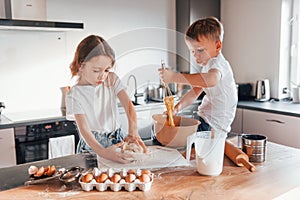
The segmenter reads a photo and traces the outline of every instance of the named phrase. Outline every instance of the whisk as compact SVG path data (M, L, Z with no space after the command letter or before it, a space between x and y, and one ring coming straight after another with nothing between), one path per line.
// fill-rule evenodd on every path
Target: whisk
M173 95L171 91L171 90L167 84L162 81L163 86L165 89L165 97L170 96L172 96ZM161 60L161 65L162 69L166 69L165 65L164 60Z
M174 109L174 98L170 88L169 87L169 86L162 81L163 87L164 85L165 93L164 102L167 112L169 126L175 126L173 118L173 113L172 113ZM163 60L161 62L162 69L165 69L165 64Z

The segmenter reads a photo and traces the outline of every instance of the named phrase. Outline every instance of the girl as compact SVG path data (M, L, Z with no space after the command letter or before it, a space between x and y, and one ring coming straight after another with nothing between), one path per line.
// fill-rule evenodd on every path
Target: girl
M76 85L71 88L66 97L67 120L75 120L81 136L77 148L77 153L91 152L93 151L100 156L107 159L123 163L130 162L131 156L127 154L116 152L116 148L122 145L124 136L117 121L118 108L117 107L117 97L126 111L129 126L128 131L128 135L124 141L137 144L146 152L147 150L145 145L138 134L136 114L132 103L125 90L124 86L119 78L115 73L110 71L114 65L115 61L115 55L113 50L104 39L99 36L91 35L80 42L76 50L74 58L70 66L72 77L78 76L78 81Z

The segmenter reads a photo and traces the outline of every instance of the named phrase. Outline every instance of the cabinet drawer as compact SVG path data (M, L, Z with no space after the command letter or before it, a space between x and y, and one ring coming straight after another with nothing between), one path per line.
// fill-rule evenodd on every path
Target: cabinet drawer
M269 141L293 147L300 148L300 118L296 117L277 114L248 110L243 110L243 133L255 133L262 134L267 136Z
M238 134L243 132L243 126L242 128L243 118L243 109L241 109L237 108L236 110L236 114L234 120L231 125L231 132L235 133L239 133Z

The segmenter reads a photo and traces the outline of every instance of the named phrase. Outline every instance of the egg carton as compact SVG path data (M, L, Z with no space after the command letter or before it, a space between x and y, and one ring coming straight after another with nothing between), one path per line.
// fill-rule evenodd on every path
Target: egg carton
M90 191L95 189L101 192L105 191L109 189L116 192L122 190L123 187L125 190L130 192L138 189L142 191L146 191L150 190L153 180L154 176L155 175L148 170L147 171L151 173L147 175L151 178L149 182L143 182L138 178L142 176L143 170L139 169L135 169L135 170L130 169L130 173L134 173L136 177L134 181L132 182L126 182L125 178L127 175L129 171L128 169L119 170L109 169L102 170L97 168L94 168L92 172L93 175L93 179L89 182L83 182L83 178L87 173L81 175L80 179L79 177L79 182L83 191ZM109 177L102 183L97 182L96 179L101 173L106 173ZM121 180L116 183L111 180L111 179L114 175L115 174L119 174L121 176Z

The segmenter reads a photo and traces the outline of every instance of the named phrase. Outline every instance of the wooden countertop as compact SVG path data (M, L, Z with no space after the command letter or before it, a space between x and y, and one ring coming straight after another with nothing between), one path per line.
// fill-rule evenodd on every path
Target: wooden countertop
M99 192L95 190L88 192L83 192L78 184L68 188L56 180L43 184L38 185L24 186L0 192L0 199L192 199L260 199L297 199L300 195L300 150L269 142L267 143L266 160L264 163L254 163L257 169L252 173L243 167L236 167L226 156L224 159L224 166L222 174L216 177L202 176L198 174L195 167L186 167L166 168L154 171L154 180L151 189L145 192L137 190L132 192L128 192L124 190L117 192L109 191Z

